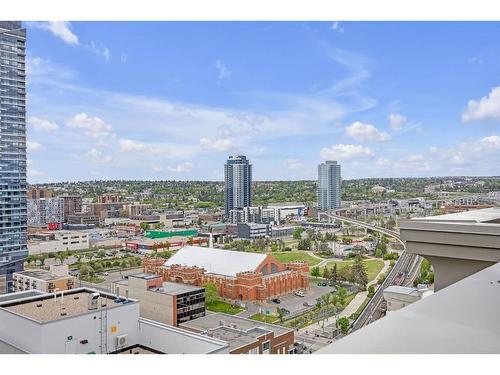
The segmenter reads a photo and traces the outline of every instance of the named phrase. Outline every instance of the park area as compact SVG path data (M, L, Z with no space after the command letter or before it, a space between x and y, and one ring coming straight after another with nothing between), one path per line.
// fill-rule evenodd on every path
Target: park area
M231 305L231 304L220 300L216 300L214 301L206 302L206 309L213 312L231 314L229 315L234 315L244 311L244 309L240 307Z
M310 255L304 251L294 251L290 252L271 253L271 255L279 261L283 263L298 261L304 261L308 262L311 267L316 265L321 262L321 260Z
M366 259L362 261L366 267L367 271L368 281L374 280L383 268L384 264L383 260L375 259ZM340 272L341 269L347 266L353 266L353 260L349 260L345 261L329 261L326 265L331 271L336 263L337 265L337 272ZM323 272L323 268L319 271Z

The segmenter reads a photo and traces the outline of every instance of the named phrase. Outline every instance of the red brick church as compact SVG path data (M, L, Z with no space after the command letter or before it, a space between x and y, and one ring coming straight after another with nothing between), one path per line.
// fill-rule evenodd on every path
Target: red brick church
M251 301L262 301L298 290L309 288L309 265L305 262L292 262L283 264L269 254L252 253L193 246L185 246L165 262L163 259L143 259L144 271L161 275L164 281L179 282L198 286L202 286L209 282L217 284L219 295L223 298L234 300Z

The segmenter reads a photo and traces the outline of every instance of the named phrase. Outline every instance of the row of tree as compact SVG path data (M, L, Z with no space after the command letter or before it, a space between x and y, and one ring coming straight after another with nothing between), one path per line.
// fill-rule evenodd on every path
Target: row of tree
M339 269L337 269L337 263L334 264L333 268L324 267L322 272L318 266L311 268L311 275L317 277L321 277L335 285L338 282L350 282L359 286L365 290L369 280L368 279L367 268L363 261L363 257L360 253L354 257L353 265L345 265Z

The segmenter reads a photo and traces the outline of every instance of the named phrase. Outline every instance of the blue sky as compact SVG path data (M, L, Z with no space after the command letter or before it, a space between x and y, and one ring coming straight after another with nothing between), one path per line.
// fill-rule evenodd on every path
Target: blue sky
M500 23L462 22L111 22L25 22L28 32L28 182L71 181L101 179L149 179L222 180L224 160L231 154L246 154L253 164L255 180L315 179L317 163L327 159L340 160L345 178L405 176L467 175L500 175Z

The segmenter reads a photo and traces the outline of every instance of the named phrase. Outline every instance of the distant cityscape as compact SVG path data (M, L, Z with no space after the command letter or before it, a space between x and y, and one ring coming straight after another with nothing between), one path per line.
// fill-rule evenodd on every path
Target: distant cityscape
M28 184L26 178L26 30L19 21L0 21L0 353L39 354L269 354L352 353L500 353L500 332L495 328L500 304L491 304L498 294L500 235L500 176L356 179L342 180L345 167L341 158L317 163L317 180L281 181L255 181L251 158L239 153L219 162L224 181L173 181L107 180ZM478 314L474 307L491 306Z

